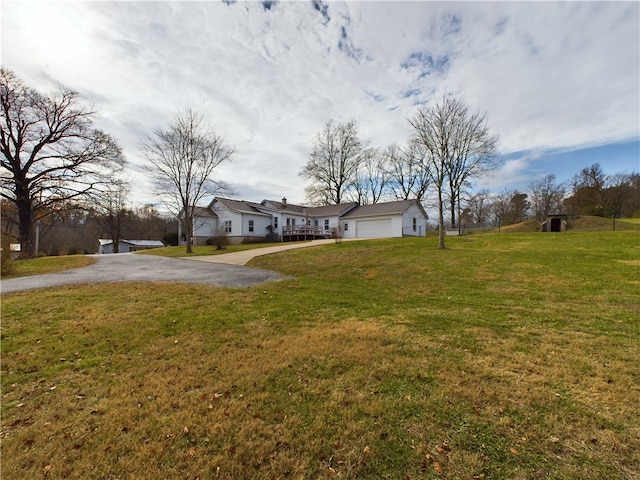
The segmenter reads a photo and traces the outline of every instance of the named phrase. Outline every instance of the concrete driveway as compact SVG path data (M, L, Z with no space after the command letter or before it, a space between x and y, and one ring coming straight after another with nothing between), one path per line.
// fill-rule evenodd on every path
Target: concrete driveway
M97 261L89 266L56 273L9 279L0 281L0 292L5 293L72 284L88 284L118 282L134 282L138 281L149 282L159 281L172 282L182 282L230 287L244 287L258 285L266 282L282 280L286 277L275 272L230 264L194 261L197 257L185 258L170 258L151 255L141 255L130 253L104 255L89 255Z
M305 242L285 243L275 246L259 248L225 254L190 257L182 257L201 262L214 263L220 263L234 265L244 265L249 262L252 258L294 249L305 248L335 243L335 240L329 239L322 239ZM355 239L347 239L350 240L357 240Z

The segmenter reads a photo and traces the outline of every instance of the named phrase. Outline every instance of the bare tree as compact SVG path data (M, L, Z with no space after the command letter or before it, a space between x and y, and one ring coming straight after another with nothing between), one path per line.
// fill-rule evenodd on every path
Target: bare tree
M387 163L387 157L377 148L371 147L363 150L360 168L356 174L355 189L357 193L357 202L362 205L379 203L384 196L388 189L390 180L390 172Z
M187 253L192 253L192 237L195 206L204 199L226 189L227 185L223 182L214 178L216 168L231 159L233 151L211 128L203 123L202 116L189 109L177 115L172 125L167 130L157 129L152 137L148 137L141 146L141 150L148 162L148 170L158 192L163 198L168 208L185 219Z
M124 163L121 151L113 138L93 127L94 110L80 104L77 93L63 87L49 95L44 95L25 85L11 71L1 68L0 73L0 99L2 110L0 122L0 195L17 206L19 234L23 257L35 256L34 226L36 221L56 210L56 205L70 201L79 201L109 185L112 173L121 169Z
M632 197L633 191L633 174L615 174L617 175L612 175L607 178L607 187L604 193L604 201L605 205L604 213L613 217L614 218L622 216L623 207L628 200Z
M498 226L504 226L525 221L528 217L528 212L531 206L526 193L522 193L517 190L511 190L505 189L504 191L493 196L489 205L489 212L494 224Z
M443 95L441 100L429 108L423 106L409 121L414 130L412 140L424 153L424 159L437 194L439 230L439 249L445 249L444 205L445 187L449 186L451 196L455 203L461 189L468 179L481 172L495 149L496 138L490 135L485 116L478 114L470 114L462 99Z
M451 155L446 159L445 166L449 189L449 200L451 227L456 228L456 207L460 208L460 198L463 188L469 185L471 179L476 178L493 168L492 157L496 148L497 136L491 134L489 128L486 114L476 113L471 113L468 108L460 98L449 99L448 107L454 123L451 140L452 146Z
M629 189L622 203L620 213L621 216L630 217L636 217L640 216L640 174L633 172L624 176L628 177L628 185Z
M422 201L426 194L430 183L430 164L424 160L425 153L424 150L419 148L415 142L410 142L406 148L402 148L396 145L392 145L387 148L386 152L388 167L390 171L390 185L395 197L402 200L417 199Z
M531 205L537 220L541 221L553 212L559 213L562 208L562 204L565 194L565 187L561 184L557 184L555 175L549 174L539 181L535 181L530 184L531 196Z
M575 175L572 180L572 193L570 197L566 199L565 204L570 213L576 214L586 214L603 215L605 207L605 198L604 198L607 179L599 164L596 163L581 170L579 174Z
M470 221L477 224L484 224L487 220L490 201L490 192L486 189L481 189L466 200L466 209L469 213Z
M120 242L123 238L123 228L128 215L131 213L127 208L127 199L129 191L129 184L123 179L114 179L112 183L101 196L95 198L94 207L96 211L99 222L104 230L108 232L109 236L113 243L113 253L119 253L119 246Z
M336 124L330 119L316 138L315 144L309 160L299 175L312 182L307 188L307 196L311 203L321 205L340 204L354 189L354 185L357 179L357 173L361 163L363 147L358 137L357 125L353 120L345 124L340 123Z

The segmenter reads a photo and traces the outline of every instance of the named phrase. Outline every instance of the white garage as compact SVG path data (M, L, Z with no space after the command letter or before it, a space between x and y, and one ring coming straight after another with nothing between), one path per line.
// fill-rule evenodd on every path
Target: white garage
M359 238L384 238L393 236L392 227L392 220L389 218L386 219L366 220L360 220L356 221L356 236Z
M418 200L407 200L367 205L357 206L339 217L340 224L343 228L344 238L382 238L412 236L424 236L426 229L427 215Z

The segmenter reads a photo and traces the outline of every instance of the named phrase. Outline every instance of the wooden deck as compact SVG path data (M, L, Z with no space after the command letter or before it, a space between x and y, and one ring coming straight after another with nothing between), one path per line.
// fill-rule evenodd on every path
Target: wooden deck
M324 230L322 227L309 225L289 225L283 227L282 238L283 236L283 241L292 241L309 240L335 238L335 229Z

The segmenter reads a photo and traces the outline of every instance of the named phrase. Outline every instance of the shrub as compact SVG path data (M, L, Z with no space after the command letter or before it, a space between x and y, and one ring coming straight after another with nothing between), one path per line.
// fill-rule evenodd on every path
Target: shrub
M218 251L226 248L229 243L227 235L223 227L220 227L215 230L214 236L206 240L206 245L215 245Z
M14 270L14 266L13 261L11 257L10 242L7 237L3 236L1 243L1 251L0 266L1 274L3 275L12 273Z

